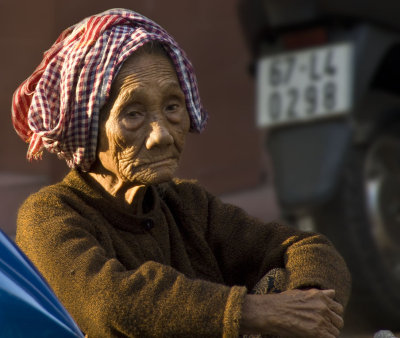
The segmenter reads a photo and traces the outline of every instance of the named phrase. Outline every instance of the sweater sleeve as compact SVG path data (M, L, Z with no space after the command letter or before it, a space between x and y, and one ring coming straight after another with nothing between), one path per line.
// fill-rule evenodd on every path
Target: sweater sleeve
M254 285L269 271L274 268L284 268L286 272L288 289L315 287L322 289L334 289L336 293L336 298L342 305L346 305L349 297L351 280L349 272L343 259L327 238L320 234L303 232L290 227L275 223L264 223L248 215L241 209L231 205L223 203L217 198L207 193L208 199L208 228L207 233L208 241L217 259L228 285L246 285L249 290L253 289Z
M210 282L188 278L171 267L151 261L138 265L136 269L127 270L112 253L106 252L96 239L103 234L96 233L93 215L82 215L59 194L40 193L30 197L20 209L18 219L17 242L45 277L57 295L88 337L140 337L177 336L181 337L214 336L234 337L238 335L241 306L247 288L237 286L230 287Z

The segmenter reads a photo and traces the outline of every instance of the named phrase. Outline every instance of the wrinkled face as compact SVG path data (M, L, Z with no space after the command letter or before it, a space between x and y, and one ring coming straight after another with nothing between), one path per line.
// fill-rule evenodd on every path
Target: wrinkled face
M185 138L190 126L190 121L185 102L185 98L170 60L165 56L157 54L144 54L132 55L123 65L112 86L110 100L102 110L100 114L100 122L98 152L98 165L102 166L102 171L113 176L117 181L132 184L150 184L159 183L171 179L177 167L180 156L184 146Z

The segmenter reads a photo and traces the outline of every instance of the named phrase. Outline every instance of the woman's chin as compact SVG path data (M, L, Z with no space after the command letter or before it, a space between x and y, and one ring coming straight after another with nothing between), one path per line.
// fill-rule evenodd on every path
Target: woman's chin
M149 178L147 181L147 184L159 184L165 182L170 181L173 177L174 172L163 172L161 173L156 173L150 177Z

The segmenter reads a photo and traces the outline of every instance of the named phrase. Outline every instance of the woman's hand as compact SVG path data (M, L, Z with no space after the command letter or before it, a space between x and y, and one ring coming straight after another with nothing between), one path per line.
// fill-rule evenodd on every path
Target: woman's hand
M310 289L308 290L290 290L278 294L256 295L247 295L244 302L242 311L241 330L241 334L255 334L259 333L277 335L281 337L310 337L333 338L339 336L340 330L343 326L343 306L334 300L335 290L326 290Z

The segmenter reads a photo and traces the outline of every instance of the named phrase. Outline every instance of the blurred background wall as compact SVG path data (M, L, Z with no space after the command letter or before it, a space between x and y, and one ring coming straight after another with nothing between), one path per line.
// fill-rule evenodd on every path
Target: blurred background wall
M255 128L253 109L253 82L247 71L249 58L237 17L236 1L226 0L215 1L211 0L112 0L71 0L67 1L53 0L0 0L0 44L2 48L0 55L0 105L2 112L0 116L0 210L1 216L0 227L10 234L14 234L16 212L19 205L28 195L43 185L59 180L67 171L66 165L54 156L46 153L42 161L29 163L25 157L27 146L16 134L11 124L10 111L12 93L23 80L29 76L42 59L42 54L65 28L92 14L114 7L120 7L132 9L154 20L172 34L188 55L195 67L203 103L210 115L208 126L203 134L189 136L178 176L188 178L196 178L213 193L220 194L247 189L259 185L265 176L265 159L259 133Z

